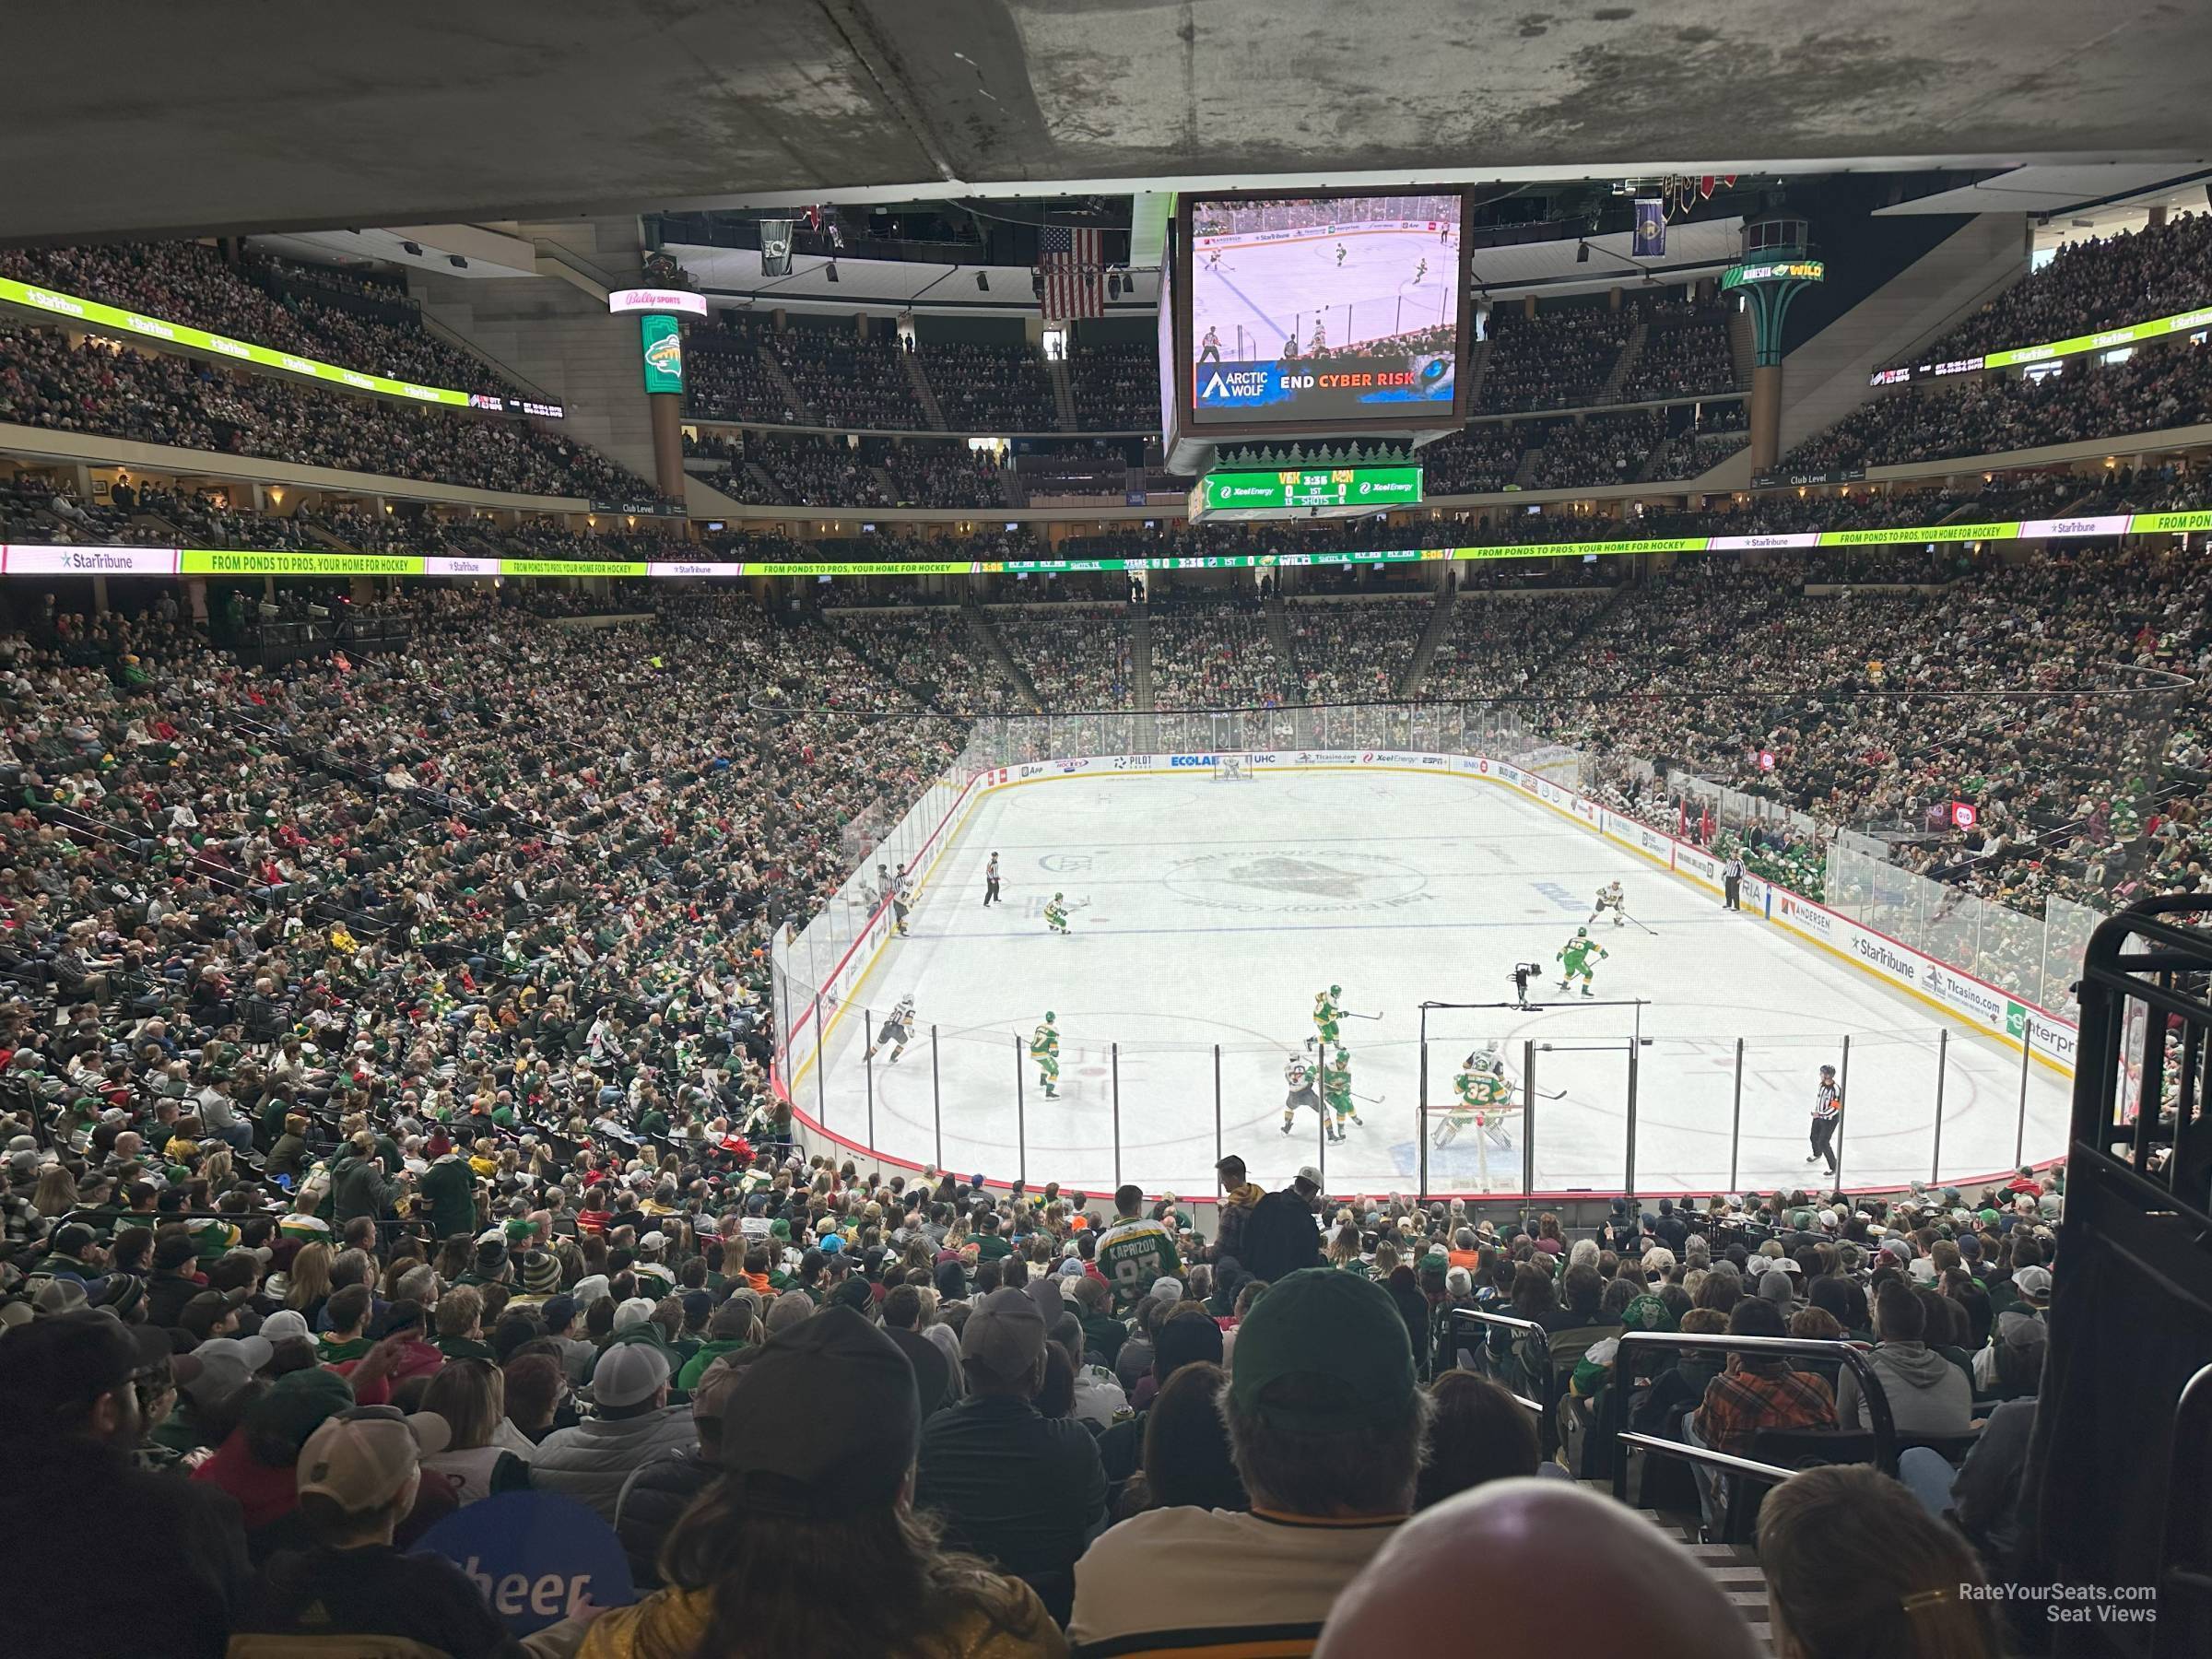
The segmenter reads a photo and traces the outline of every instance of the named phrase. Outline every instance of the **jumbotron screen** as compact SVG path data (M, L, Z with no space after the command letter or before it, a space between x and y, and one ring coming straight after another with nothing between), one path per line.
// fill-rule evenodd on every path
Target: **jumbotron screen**
M1188 206L1189 405L1194 425L1450 419L1455 410L1462 349L1462 197L1453 192L1348 196L1192 199Z

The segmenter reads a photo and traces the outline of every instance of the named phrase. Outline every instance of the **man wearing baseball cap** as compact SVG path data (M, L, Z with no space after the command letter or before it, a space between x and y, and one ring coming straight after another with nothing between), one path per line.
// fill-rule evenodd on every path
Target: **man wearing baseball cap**
M128 1326L102 1311L47 1314L0 1338L0 1535L9 1541L0 1551L0 1644L12 1659L62 1659L88 1654L216 1656L224 1653L229 1617L249 1583L246 1545L237 1503L209 1486L134 1467L128 1455L144 1432L139 1384L167 1360L167 1337L156 1328ZM85 1594L66 1594L67 1586L87 1584L88 1564L113 1559L119 1525L127 1528L133 1552L128 1571L101 1572Z
M299 1509L312 1545L269 1559L234 1627L240 1634L315 1637L374 1636L408 1639L457 1659L504 1659L522 1651L462 1570L440 1557L402 1554L394 1546L394 1529L417 1501L422 1455L441 1450L448 1441L445 1420L433 1415L406 1416L391 1406L354 1407L322 1423L305 1441L297 1462ZM556 1627L541 1640L581 1639L581 1618Z
M556 1491L594 1509L611 1525L616 1521L620 1494L632 1473L649 1462L697 1446L696 1424L688 1406L668 1405L672 1371L665 1350L650 1342L611 1345L599 1355L589 1381L595 1415L573 1427L557 1430L541 1443L532 1460L532 1484L536 1489Z
M1073 1566L1106 1508L1108 1490L1097 1442L1088 1430L1072 1418L1047 1419L1033 1406L1046 1375L1047 1323L1038 1301L1019 1288L996 1289L974 1303L961 1332L960 1348L968 1397L931 1417L921 1433L914 1503L944 1516L947 1547L972 1551L1030 1583L1056 1620L1065 1619L1073 1590Z
M1334 1601L1408 1515L1432 1412L1418 1384L1406 1327L1386 1290L1353 1275L1315 1267L1276 1282L1239 1325L1232 1376L1218 1398L1233 1461L1253 1502L1249 1513L1181 1507L1147 1511L1103 1533L1077 1564L1069 1639L1079 1649L1096 1646L1124 1656L1248 1652L1263 1640L1289 1653L1316 1638Z

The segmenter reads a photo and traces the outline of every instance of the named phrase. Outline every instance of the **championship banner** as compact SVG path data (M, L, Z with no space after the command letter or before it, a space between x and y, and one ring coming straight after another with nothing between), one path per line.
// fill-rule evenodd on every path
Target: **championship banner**
M782 277L791 275L794 221L791 218L763 218L759 223L761 274L764 277Z
M1630 253L1635 258L1660 258L1665 256L1666 241L1666 221L1664 200L1654 197L1639 197L1634 201L1635 221Z

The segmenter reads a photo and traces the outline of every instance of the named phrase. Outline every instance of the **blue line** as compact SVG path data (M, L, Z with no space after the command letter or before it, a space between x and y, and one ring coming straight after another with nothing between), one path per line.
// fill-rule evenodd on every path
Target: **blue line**
M1268 925L1191 927L1113 928L1100 936L1168 936L1248 933L1349 931L1411 931L1449 929L1490 930L1514 928L1535 931L1563 925L1562 920L1530 919L1518 921L1379 924L1371 922L1306 925ZM1043 939L1053 935L1025 930L1021 932L922 934L910 935L916 940L964 941L990 939ZM1727 925L1724 914L1709 918L1685 918L1662 922L1659 925Z

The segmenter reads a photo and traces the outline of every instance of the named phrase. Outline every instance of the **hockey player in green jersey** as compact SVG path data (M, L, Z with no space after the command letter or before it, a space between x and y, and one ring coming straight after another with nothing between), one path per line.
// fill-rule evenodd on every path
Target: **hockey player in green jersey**
M1558 953L1557 959L1563 964L1559 988L1563 991L1571 989L1572 981L1579 977L1582 982L1582 994L1585 998L1592 997L1593 959L1604 959L1609 953L1589 936L1587 926L1577 928L1575 936Z
M1326 991L1317 994L1312 1017L1320 1042L1324 1045L1337 1043L1342 1009L1337 1000L1342 994L1341 985L1332 985Z
M1056 1083L1059 1073L1059 1034L1054 1026L1054 1013L1048 1011L1043 1020L1036 1029L1030 1046L1030 1053L1038 1069L1041 1087L1045 1099L1057 1099Z
M1044 914L1049 930L1058 934L1066 935L1070 933L1067 912L1065 907L1063 894L1055 892L1052 900L1046 905Z
M1339 1044L1324 1062L1322 1071L1323 1090L1325 1101L1335 1114L1335 1123L1330 1125L1330 1138L1340 1141L1346 1138L1344 1126L1347 1120L1355 1124L1361 1124L1351 1091L1349 1053Z

